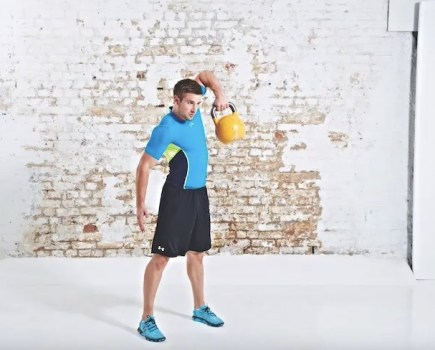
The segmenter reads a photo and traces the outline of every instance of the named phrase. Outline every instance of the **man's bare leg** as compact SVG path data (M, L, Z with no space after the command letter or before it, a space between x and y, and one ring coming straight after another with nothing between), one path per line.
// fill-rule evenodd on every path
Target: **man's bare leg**
M142 319L145 320L148 315L154 315L154 303L156 295L162 276L164 270L169 260L169 257L164 256L154 253L146 268L144 274L143 293L144 301L144 305Z
M203 261L204 253L198 253L190 251L187 254L187 271L192 287L194 302L193 320L199 322L206 324L213 327L220 327L224 325L223 320L218 317L215 313L211 311L209 307L205 305L204 292L204 270Z
M198 308L204 304L205 304L204 295L204 270L203 261L204 253L200 253L189 251L187 254L187 271L191 284L193 295L194 303L194 307Z

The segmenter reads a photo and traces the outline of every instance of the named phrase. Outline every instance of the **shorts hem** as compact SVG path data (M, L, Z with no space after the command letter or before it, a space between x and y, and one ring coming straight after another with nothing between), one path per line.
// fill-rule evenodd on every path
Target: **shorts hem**
M162 253L161 251L155 252L157 251L151 251L152 255L153 254L164 256L169 258L173 258L178 256L179 255L175 255L168 253Z
M153 251L152 249L151 253L163 256L170 258L181 257L185 256L189 251L197 253L205 253L211 249L211 247L204 250L200 250L190 249L183 253L180 253L182 252L176 254L166 253L159 251Z

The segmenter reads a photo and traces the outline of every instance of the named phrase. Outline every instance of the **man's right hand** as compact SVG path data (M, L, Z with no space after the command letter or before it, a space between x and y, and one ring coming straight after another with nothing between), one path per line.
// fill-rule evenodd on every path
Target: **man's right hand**
M144 232L145 227L144 226L144 217L146 217L148 216L148 212L145 206L140 206L138 207L137 208L137 219L139 227L142 232Z

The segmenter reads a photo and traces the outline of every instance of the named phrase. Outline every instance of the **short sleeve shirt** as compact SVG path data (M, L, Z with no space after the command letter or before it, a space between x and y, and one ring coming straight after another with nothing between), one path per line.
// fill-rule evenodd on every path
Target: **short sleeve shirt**
M166 157L169 163L170 170L166 181L175 185L179 185L186 189L197 189L205 186L206 182L208 162L208 152L204 127L200 110L198 109L192 120L181 121L170 109L169 113L164 116L161 121L153 130L150 138L145 148L145 152L158 161L162 156ZM203 96L206 91L205 87L202 87Z

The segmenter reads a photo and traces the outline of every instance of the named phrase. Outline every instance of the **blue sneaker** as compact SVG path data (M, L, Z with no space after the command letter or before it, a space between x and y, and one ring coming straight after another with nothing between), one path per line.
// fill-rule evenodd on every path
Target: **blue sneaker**
M215 315L208 306L204 304L198 309L194 309L192 319L197 322L200 322L213 327L220 327L224 325L224 322L220 318Z
M139 334L146 338L148 341L157 342L161 342L167 339L165 337L158 328L156 324L155 320L153 316L148 316L146 319L141 321L137 330Z

